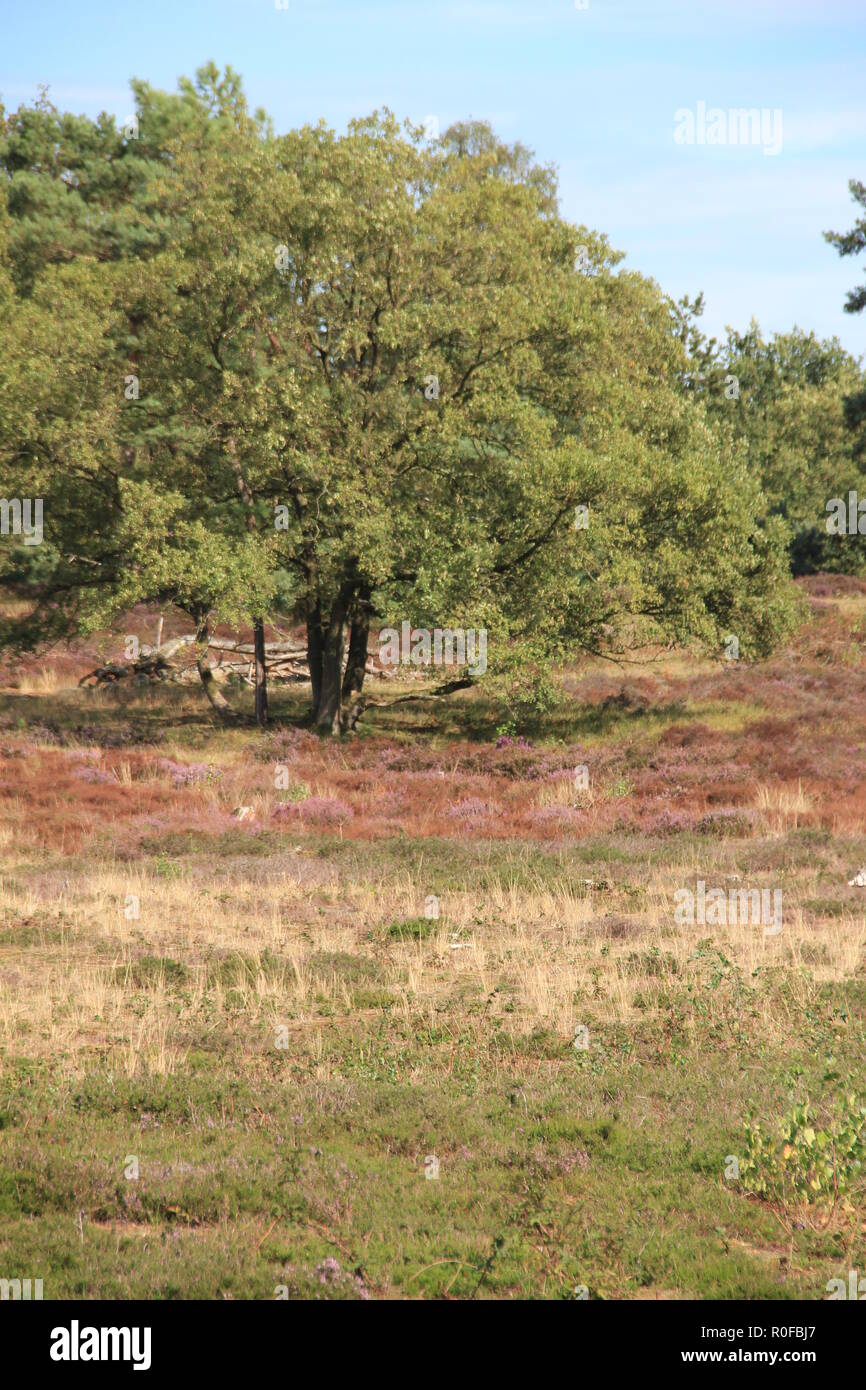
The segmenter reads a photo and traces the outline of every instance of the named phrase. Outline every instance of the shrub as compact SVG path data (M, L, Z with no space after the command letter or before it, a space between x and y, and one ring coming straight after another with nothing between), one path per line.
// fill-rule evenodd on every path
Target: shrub
M120 983L130 983L138 989L161 986L169 990L183 986L188 978L188 970L183 964L171 958L147 955L129 964L116 967L116 976Z
M507 736L513 736L536 729L555 712L563 702L562 693L547 669L538 669L519 673L512 681L506 695L508 719L497 727L497 732Z
M694 828L694 818L686 812L666 809L646 819L643 823L642 828L645 833L652 835L670 835L688 832Z
M755 817L753 812L737 808L726 808L705 814L698 823L697 828L698 833L720 836L748 836L754 828Z
M861 1173L866 1154L866 1105L854 1094L846 1094L837 1113L820 1129L809 1100L796 1104L779 1125L779 1138L767 1134L760 1122L750 1119L746 1124L746 1157L739 1175L746 1190L768 1199L788 1203L832 1205L844 1197Z
M435 923L433 919L417 918L393 923L388 929L388 936L397 940L419 940L427 938L434 931Z
M282 801L289 803L297 803L311 798L311 790L308 784L304 782L291 783L284 791Z
M170 775L174 787L190 786L205 783L211 783L221 776L221 771L212 765L200 763L184 764L166 757L157 760L157 765L161 771Z
M484 817L489 814L489 805L479 798L466 798L449 807L448 813L450 817L462 820L470 820Z

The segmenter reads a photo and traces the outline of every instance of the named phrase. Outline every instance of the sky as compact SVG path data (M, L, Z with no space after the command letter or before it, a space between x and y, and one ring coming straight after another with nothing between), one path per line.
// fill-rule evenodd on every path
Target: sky
M264 106L279 131L323 119L337 129L381 106L419 123L433 117L442 129L458 118L488 119L502 138L523 143L558 171L562 213L603 234L626 256L624 266L650 276L674 298L705 292L704 330L719 336L756 318L765 334L800 327L839 340L853 355L866 357L866 316L844 313L845 295L866 273L866 256L841 258L823 239L823 230L848 231L858 215L847 181L866 178L866 0L434 0L146 0L140 7L107 0L44 0L38 4L0 0L0 98L8 110L35 98L42 83L58 107L95 116L103 109L126 121L133 109L128 82L134 76L169 90L209 59L240 72L251 108ZM735 111L745 107L765 113L752 141L743 141Z

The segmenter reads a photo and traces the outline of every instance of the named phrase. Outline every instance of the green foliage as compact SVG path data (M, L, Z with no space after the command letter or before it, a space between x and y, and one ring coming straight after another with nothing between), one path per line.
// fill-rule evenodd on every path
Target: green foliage
M115 970L116 977L120 983L140 989L155 988L164 988L169 991L183 986L188 981L189 973L186 966L172 958L147 955L128 965L117 966Z
M814 1105L807 1100L796 1104L778 1124L778 1138L768 1134L760 1122L753 1119L746 1124L746 1158L740 1169L740 1177L746 1190L768 1199L791 1205L799 1203L826 1205L846 1200L853 1186L860 1179L866 1154L866 1103L854 1093L844 1094L834 1113L822 1122L816 1118Z
M843 234L825 232L825 239L836 248L840 256L859 255L866 245L866 185L860 180L849 180L849 187L853 200L863 211L849 232ZM866 467L866 385L845 399L845 418L847 427L852 433L854 453L862 469ZM848 292L844 310L849 313L860 313L866 308L866 283Z
M577 651L623 651L651 642L696 642L718 653L725 633L736 633L742 656L765 654L789 631L796 615L786 581L785 526L772 518L745 449L683 385L689 363L681 331L655 284L617 268L621 258L601 236L560 217L553 173L479 123L459 123L434 142L385 111L351 123L343 136L319 124L276 137L261 112L250 117L236 74L207 65L173 97L134 83L139 138L128 138L111 121L66 117L43 100L3 120L0 163L7 175L0 225L0 344L0 464L18 495L44 497L47 567L36 590L4 550L7 575L36 598L33 612L4 635L23 644L72 628L92 630L140 599L176 603L205 631L216 618L239 622L291 606L338 667L345 625L358 613L427 626L486 629L491 676L530 662L530 685L512 692L510 722L528 725L551 709L545 663ZM586 527L575 525L577 507L589 508Z
M388 929L387 935L391 938L397 940L422 940L430 936L435 927L435 923L432 919L417 918L393 923Z
M138 133L117 126L113 117L104 113L95 120L58 111L44 91L33 105L20 107L0 119L0 164L8 179L6 191L10 216L9 255L15 287L28 296L48 266L68 264L81 257L100 263L138 261L168 246L172 229L154 201L153 190L175 141L215 143L236 129L265 130L264 117L249 118L238 75L228 67L222 77L213 62L198 70L195 81L182 77L177 94L162 93L139 79L131 81Z
M830 244L835 246L841 256L860 254L866 244L866 185L861 181L853 179L849 181L849 190L854 201L863 211L856 221L851 231L843 234L828 232L824 233L825 238ZM866 306L866 284L850 291L845 305L846 312L853 313L862 312Z
M703 309L700 296L694 305L686 300L673 311L680 335L688 347L690 369L683 378L687 388L705 402L709 416L744 459L749 472L763 492L769 517L779 518L788 534L791 564L795 574L826 570L857 573L866 568L866 537L827 534L827 503L834 498L846 498L850 489L866 495L865 455L857 436L858 402L866 391L866 379L857 361L834 339L824 341L799 329L764 340L755 321L745 333L730 332L723 346L700 335L696 321Z
M281 794L280 799L287 802L294 803L302 802L311 796L311 790L308 784L304 782L297 782L289 785Z
M563 702L562 692L546 668L532 668L526 671L517 673L509 680L506 695L507 720L496 729L499 734L517 734L535 731Z

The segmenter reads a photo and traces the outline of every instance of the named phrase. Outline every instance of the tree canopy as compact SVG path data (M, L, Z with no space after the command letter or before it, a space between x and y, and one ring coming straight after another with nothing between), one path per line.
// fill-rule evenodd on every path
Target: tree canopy
M840 349L805 352L796 337L767 347L754 333L729 344L725 365L742 369L741 412L761 417L761 442L718 410L712 391L690 389L700 342L655 283L626 270L603 236L560 216L554 173L480 123L459 123L434 140L385 111L351 123L344 134L313 125L277 137L263 113L249 114L237 75L208 65L172 97L135 82L136 118L128 128L59 114L45 98L3 119L0 142L5 191L0 209L0 455L7 493L44 498L45 544L38 561L20 545L3 547L0 576L34 596L30 615L7 626L6 641L31 641L68 626L97 626L140 599L175 602L193 617L203 644L216 616L263 624L277 609L305 623L316 724L336 733L361 688L370 622L487 630L491 674L578 652L613 652L651 641L698 641L717 653L732 632L743 655L766 653L792 625L785 523L801 524L809 505L798 495L783 505L787 450L796 439L804 467L839 446L835 405L857 373ZM794 396L773 383L803 375Z
M703 399L717 427L744 449L748 469L761 485L770 515L782 519L788 529L791 566L795 574L826 570L856 573L866 565L866 549L861 537L827 533L827 502L866 486L862 469L866 463L851 427L851 404L864 389L863 373L857 361L835 339L823 341L800 329L765 339L755 321L745 333L730 330L723 345L705 339L697 325L702 305L685 303L678 307L679 330L690 354L689 388Z

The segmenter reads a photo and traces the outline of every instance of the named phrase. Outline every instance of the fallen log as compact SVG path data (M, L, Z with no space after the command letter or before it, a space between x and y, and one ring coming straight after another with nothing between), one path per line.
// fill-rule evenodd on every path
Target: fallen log
M265 643L265 651L268 658L282 654L293 655L302 655L306 660L306 645L300 642L284 641L286 642ZM209 647L218 650L235 651L239 653L254 655L254 643L242 643L228 639L218 638L210 638Z
M200 678L199 660L184 666L176 664L175 658L196 641L193 633L171 639L160 647L141 644L138 660L120 663L106 663L80 678L79 686L101 686L138 678L186 683ZM204 660L212 649L217 655L216 665L210 668L216 680L228 673L253 686L252 661L238 658L254 657L254 644L213 636L208 642ZM291 640L265 644L265 653L269 676L275 680L306 681L310 678L305 644ZM399 672L377 666L373 655L368 655L365 666L366 676L392 680Z
M112 663L99 667L79 679L79 687L83 687L92 681L94 686L102 686L115 683L123 679L140 678L163 681L174 678L175 673L166 660L160 655L122 664Z

